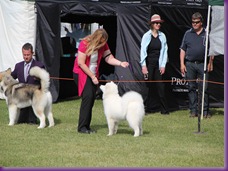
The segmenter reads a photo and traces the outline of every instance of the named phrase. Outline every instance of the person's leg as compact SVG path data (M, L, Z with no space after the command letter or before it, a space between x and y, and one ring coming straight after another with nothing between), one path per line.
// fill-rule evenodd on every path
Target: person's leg
M94 103L96 95L96 88L97 86L93 84L92 80L89 78L87 78L86 83L84 89L82 93L82 100L80 108L79 118L78 123L78 130L79 132L83 130L84 131L90 130L90 125L92 117L92 110ZM78 81L78 75L76 74L74 74L74 79L76 84L78 84L77 79Z
M208 83L206 82L208 79L208 73L206 73L205 78L205 85L204 100L204 111L203 109L204 116L208 115L209 113L209 102L208 87ZM199 64L197 65L198 67L198 77L201 81L197 84L199 84L199 90L203 91L203 85L204 71L204 63ZM202 96L201 95L200 99L199 99L201 103L202 100ZM203 92L199 94L203 95L202 94ZM202 104L199 105L202 106Z
M146 112L149 113L153 112L154 110L155 112L157 101L158 101L157 98L155 99L154 97L157 97L156 88L156 84L153 82L149 82L154 80L154 72L155 68L154 65L150 65L150 64L147 66L148 70L148 81L150 81L146 83L147 85L147 93L145 101Z
M21 108L19 114L18 120L17 123L28 123L29 119L29 108L27 107L25 108Z
M37 124L37 118L34 112L32 107L28 107L28 123L31 124Z
M82 129L86 128L87 130L91 130L90 125L92 117L92 110L96 96L96 85L93 84L90 78L87 78L87 79L82 95L82 100L80 109L80 113L78 125L78 130L80 131Z
M188 87L189 93L188 91L189 103L189 107L191 115L196 115L198 114L197 103L198 103L197 99L198 99L196 90L197 88L197 86L196 81L192 81L194 80L198 79L197 78L196 64L190 62L186 62L186 70L187 68L186 78L188 82Z
M154 76L155 74L154 80L159 81L157 82L156 83L156 89L157 89L160 101L160 106L161 114L169 114L169 111L167 101L165 97L165 84L166 83L162 82L163 78L161 74L160 75L160 71L157 67L155 71L155 72Z

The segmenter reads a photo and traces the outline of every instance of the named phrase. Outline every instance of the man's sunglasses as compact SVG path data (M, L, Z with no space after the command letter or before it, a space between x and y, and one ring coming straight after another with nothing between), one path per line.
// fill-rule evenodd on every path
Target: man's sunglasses
M192 24L198 24L202 21L192 21Z

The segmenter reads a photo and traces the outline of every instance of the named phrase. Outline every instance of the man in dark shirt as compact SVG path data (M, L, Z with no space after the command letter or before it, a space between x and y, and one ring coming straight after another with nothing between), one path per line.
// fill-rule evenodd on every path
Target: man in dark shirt
M198 105L197 107L198 101L198 94L196 90L197 90L197 82L192 80L200 79L201 81L198 82L198 90L202 91L202 82L204 74L204 64L205 48L206 32L204 28L203 27L203 19L202 15L198 12L197 12L192 15L192 28L186 31L182 41L182 43L180 47L180 69L183 77L186 73L186 76L187 80L189 80L188 85L189 94L188 92L189 99L190 117L193 117L198 116ZM207 87L207 83L205 84L204 107L204 112L203 110L204 117L212 117L209 113L209 101ZM211 62L212 62L213 57L211 57L210 62L208 66L208 71L212 70L211 66L212 66ZM206 72L206 78L208 78L208 74Z

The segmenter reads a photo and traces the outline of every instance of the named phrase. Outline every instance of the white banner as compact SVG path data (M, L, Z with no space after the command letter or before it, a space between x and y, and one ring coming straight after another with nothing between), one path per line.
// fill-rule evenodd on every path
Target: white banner
M0 0L0 72L9 68L9 67L13 70L16 63L23 60L22 51L22 47L25 43L29 42L33 45L35 50L35 37L36 19L36 15L34 11L34 2L23 1L19 0Z
M208 56L224 55L224 6L212 6L211 21L211 30L209 34L209 45L210 43L209 52Z

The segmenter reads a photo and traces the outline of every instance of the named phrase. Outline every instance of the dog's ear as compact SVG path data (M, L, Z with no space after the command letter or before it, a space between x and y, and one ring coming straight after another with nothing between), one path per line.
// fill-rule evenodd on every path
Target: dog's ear
M112 81L111 82L110 81L111 85L116 85L116 83Z
M4 75L7 74L11 74L11 68L8 68L8 69L2 72L0 72L0 82L2 80Z
M100 85L100 88L102 92L104 92L105 86L104 85Z
M9 68L5 71L9 74L11 74L11 68Z

